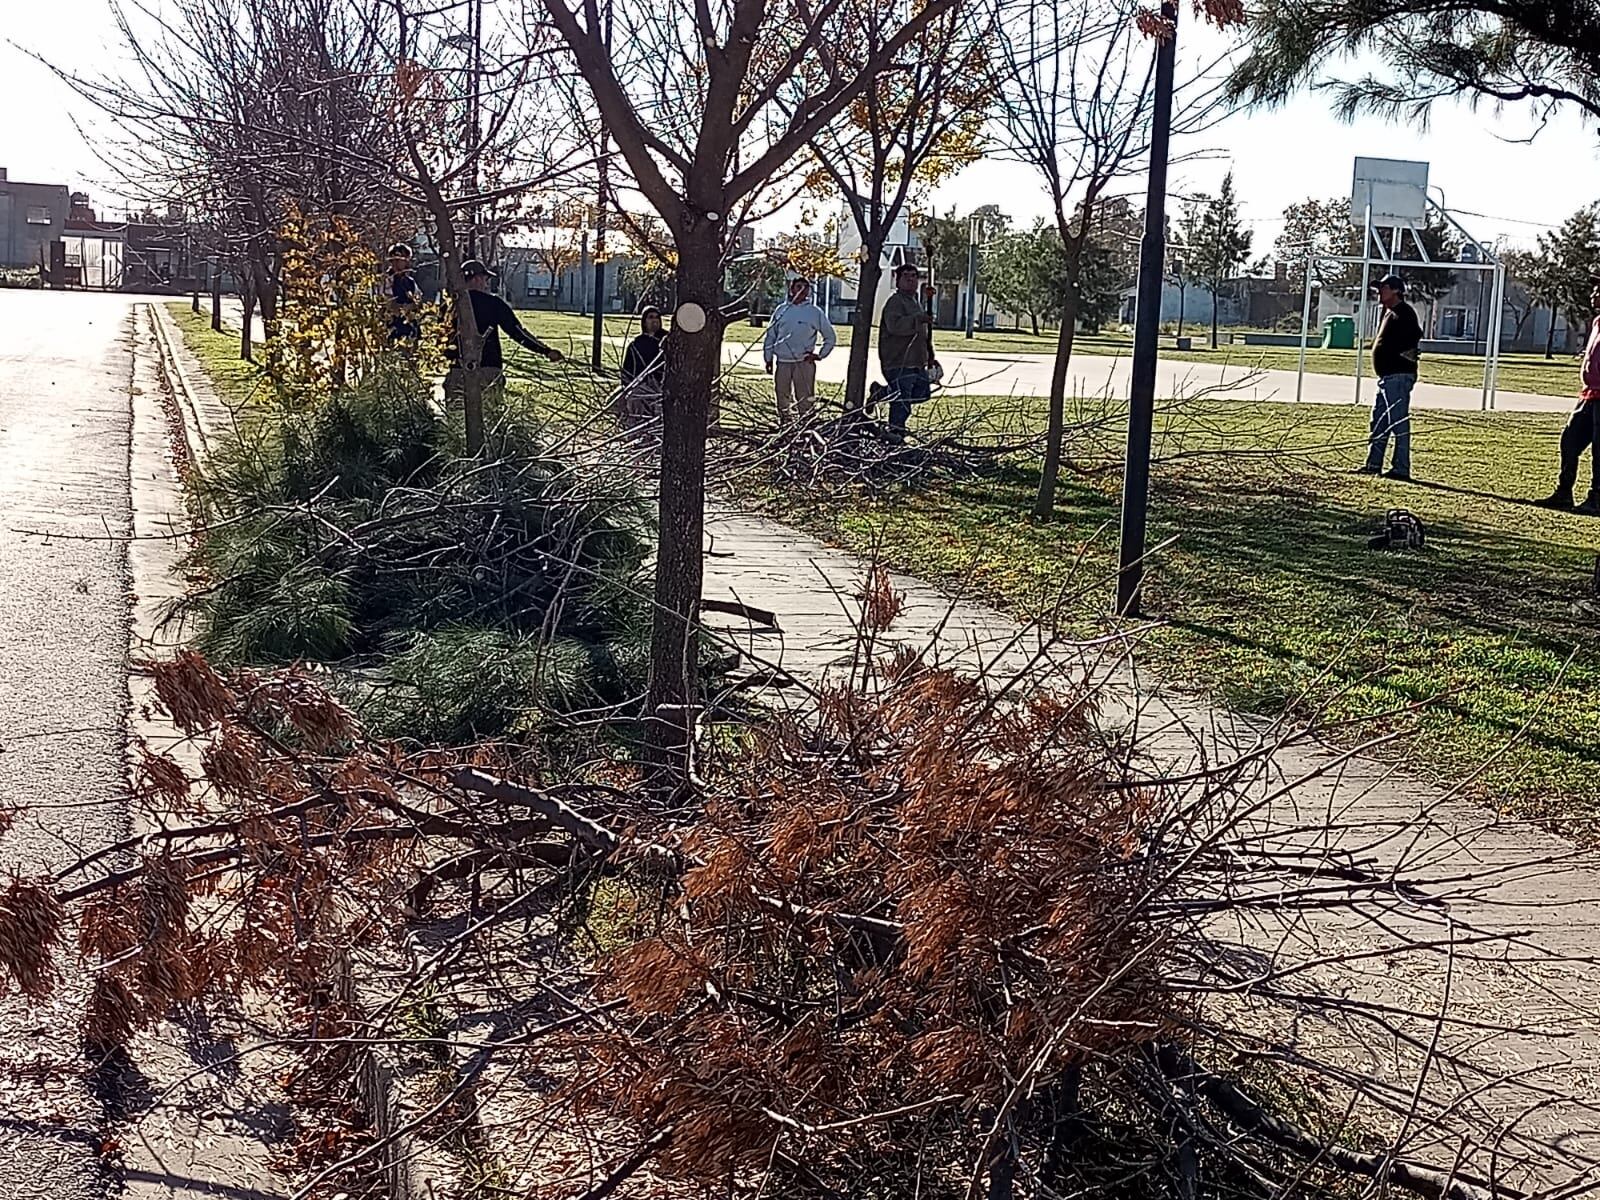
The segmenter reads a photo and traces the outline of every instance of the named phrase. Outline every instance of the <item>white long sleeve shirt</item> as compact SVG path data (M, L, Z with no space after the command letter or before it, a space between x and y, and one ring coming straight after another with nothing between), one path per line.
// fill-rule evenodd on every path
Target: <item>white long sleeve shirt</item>
M802 304L782 303L776 308L769 322L763 342L764 363L803 361L809 353L823 359L835 348L837 341L836 333L827 316L817 304L808 301Z

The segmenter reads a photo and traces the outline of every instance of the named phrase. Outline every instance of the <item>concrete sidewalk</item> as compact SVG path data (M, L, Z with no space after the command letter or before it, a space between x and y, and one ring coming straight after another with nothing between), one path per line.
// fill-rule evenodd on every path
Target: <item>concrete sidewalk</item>
M1204 394L1220 398L1293 403L1296 398L1296 371L1252 369L1249 348L1240 347L1238 359L1231 363L1202 363L1161 359L1158 365L1156 397L1175 398ZM1049 395L1053 356L1038 354L978 354L944 351L938 356L945 371L944 391L964 395L1008 395L1037 397ZM1075 353L1069 370L1069 395L1127 397L1131 380L1130 358ZM1356 378L1307 372L1300 402L1328 405L1371 404L1376 382L1367 372L1358 394ZM1458 411L1480 411L1481 389L1428 383L1426 362L1412 400L1414 407ZM1496 410L1526 412L1566 412L1576 402L1577 373L1571 398L1503 391L1497 393ZM728 342L724 356L727 364L761 370L760 346ZM841 348L818 364L818 380L836 384L844 382L848 361L847 348Z
M1104 730L1123 741L1154 779L1257 756L1234 783L1237 798L1263 807L1247 824L1250 835L1331 869L1353 860L1394 883L1353 907L1261 907L1214 923L1215 985L1230 993L1204 1002L1228 1007L1231 1027L1247 1029L1279 1061L1320 1064L1315 1091L1336 1111L1353 1102L1356 1121L1395 1139L1403 1156L1448 1167L1455 1161L1531 1191L1600 1182L1600 858L1525 823L1509 821L1378 762L1346 754L1272 722L1246 718L1155 686L1123 658L1124 646L1076 646L907 576L894 576L906 602L891 637L960 668L1031 674L1035 686L1101 679ZM709 515L705 595L776 611L781 634L720 616L707 621L750 655L811 683L849 670L855 644L853 596L866 569L863 561L762 517L721 510ZM1298 999L1279 996L1282 980L1298 980Z

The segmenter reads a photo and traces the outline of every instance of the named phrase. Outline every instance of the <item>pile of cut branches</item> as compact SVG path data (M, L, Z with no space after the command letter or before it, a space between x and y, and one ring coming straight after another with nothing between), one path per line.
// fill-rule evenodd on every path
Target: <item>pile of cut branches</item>
M544 778L499 751L407 753L365 735L345 708L301 672L217 671L194 653L150 667L160 705L200 747L201 779L170 758L146 753L135 782L153 808L191 818L89 855L51 879L15 880L0 905L0 973L29 996L47 996L72 934L96 981L84 1031L93 1045L117 1045L179 1003L230 998L257 986L284 992L317 1088L338 1087L356 1046L405 1040L390 1003L367 1009L330 984L355 957L386 945L412 966L403 990L450 998L463 971L488 971L506 1004L557 1018L471 1044L470 1069L445 1094L460 1095L496 1060L538 1050L548 1080L511 1120L527 1125L522 1176L560 1197L651 1176L655 1195L714 1186L784 1197L933 1195L1183 1194L1202 1175L1217 1195L1316 1194L1347 1173L1436 1197L1506 1196L1460 1170L1435 1171L1339 1126L1286 1123L1236 1081L1200 1066L1216 1043L1259 1044L1260 1032L1233 1039L1204 997L1231 984L1241 952L1218 939L1218 925L1268 911L1291 923L1342 904L1357 918L1407 903L1405 883L1350 862L1274 848L1251 822L1231 764L1178 779L1146 779L1095 731L1093 690L1025 699L900 653L820 696L807 712L702 732L689 804L659 811L629 772L612 766L586 779ZM494 939L538 910L590 914L587 938L541 936L509 948ZM449 951L418 960L403 944L419 913L450 912ZM597 1127L633 1146L618 1158L599 1148L543 1158L552 1128L579 1146ZM368 1137L350 1163L326 1163L318 1178L407 1152L388 1138ZM868 637L892 620L896 603L881 581L863 593ZM440 1138L477 1115L450 1104ZM610 895L602 927L593 899Z
M647 541L647 507L626 476L548 451L523 424L500 425L484 458L460 458L449 425L429 406L422 381L402 364L386 363L353 386L301 412L278 412L222 450L208 470L202 493L209 527L195 554L200 586L181 606L199 617L200 648L221 663L244 665L314 660L342 665L367 718L377 729L423 742L454 743L519 731L542 708L563 711L622 703L642 686L643 643L648 625L640 585ZM475 677L475 689L442 687L434 703L423 703L422 674L437 671L447 680Z

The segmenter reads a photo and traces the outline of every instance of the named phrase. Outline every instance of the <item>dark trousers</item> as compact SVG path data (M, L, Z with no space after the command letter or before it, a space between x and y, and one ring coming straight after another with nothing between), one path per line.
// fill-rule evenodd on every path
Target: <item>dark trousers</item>
M1560 442L1560 473L1558 490L1571 493L1576 483L1581 455L1587 450L1591 455L1591 496L1600 497L1600 421L1596 420L1596 409L1600 401L1580 400L1562 431Z
M926 368L890 368L885 371L885 378L889 391L889 424L891 428L905 430L914 403L928 400L931 396L931 385Z

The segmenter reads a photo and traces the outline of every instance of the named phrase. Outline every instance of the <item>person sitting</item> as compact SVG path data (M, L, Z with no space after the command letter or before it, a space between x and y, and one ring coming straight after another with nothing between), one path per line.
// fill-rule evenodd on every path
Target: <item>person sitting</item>
M647 422L658 415L665 377L665 336L660 309L648 305L640 314L641 331L627 346L621 368L621 388L618 394L618 419L621 424L630 427Z

